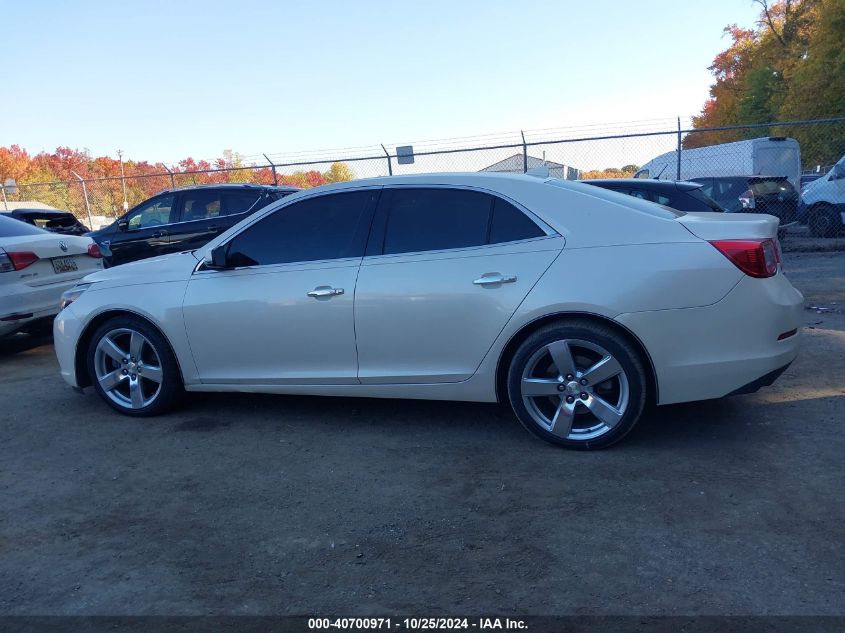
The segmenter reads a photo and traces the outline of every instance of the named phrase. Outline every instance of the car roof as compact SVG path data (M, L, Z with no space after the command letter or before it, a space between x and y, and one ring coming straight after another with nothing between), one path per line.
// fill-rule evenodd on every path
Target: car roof
M158 193L178 192L191 190L220 188L233 189L256 189L283 192L290 192L299 191L299 187L283 185L267 185L252 183L207 183L201 184L189 185L167 188Z
M699 182L637 178L621 178L617 179L609 178L602 179L589 179L579 181L586 184L590 184L605 187L614 185L625 186L637 186L641 188L657 191L687 191L702 188Z

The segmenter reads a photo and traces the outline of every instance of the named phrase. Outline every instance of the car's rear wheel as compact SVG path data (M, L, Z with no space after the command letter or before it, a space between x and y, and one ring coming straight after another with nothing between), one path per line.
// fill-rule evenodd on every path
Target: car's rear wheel
M634 347L613 329L590 321L575 320L547 326L530 335L520 346L513 357L508 374L508 393L510 402L520 422L532 433L549 442L575 449L594 449L606 447L623 438L634 426L640 417L646 401L646 379L643 363Z
M181 378L175 358L167 342L157 329L144 320L136 317L122 316L111 319L100 326L91 339L87 357L89 374L96 391L112 408L127 415L143 417L162 413L173 406L182 392Z
M809 212L808 222L811 234L816 237L835 237L842 227L842 223L836 209L829 205L822 204L811 208Z

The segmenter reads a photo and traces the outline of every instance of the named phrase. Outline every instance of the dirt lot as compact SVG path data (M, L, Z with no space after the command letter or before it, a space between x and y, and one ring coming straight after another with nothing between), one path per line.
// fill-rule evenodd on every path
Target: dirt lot
M0 348L0 614L436 614L453 613L589 614L845 614L845 457L845 253L788 254L785 268L811 305L832 310L808 310L803 353L774 386L749 396L657 409L623 444L604 452L583 454L554 449L527 435L503 407L470 404L230 395L202 396L176 414L143 422L116 415L92 394L78 396L61 382L50 343L18 336Z

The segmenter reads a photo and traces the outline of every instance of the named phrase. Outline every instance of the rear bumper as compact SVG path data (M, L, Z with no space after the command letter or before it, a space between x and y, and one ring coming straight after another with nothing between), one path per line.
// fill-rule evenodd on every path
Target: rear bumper
M616 319L637 335L648 351L654 364L658 387L658 404L668 404L723 397L750 388L760 388L770 376L772 381L777 377L775 373L789 365L797 355L800 344L803 319L803 298L780 271L776 276L766 279L743 278L727 296L717 303L704 307L623 314ZM797 329L794 335L778 341L779 335Z

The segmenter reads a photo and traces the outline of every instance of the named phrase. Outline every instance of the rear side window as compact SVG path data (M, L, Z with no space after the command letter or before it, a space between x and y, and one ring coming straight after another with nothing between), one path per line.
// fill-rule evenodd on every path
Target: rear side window
M244 213L253 208L262 196L262 193L257 191L224 191L222 197L223 213L226 215L232 215Z
M510 203L485 193L460 189L434 188L403 189L385 189L382 199L380 211L386 215L386 224L382 249L375 248L373 254L393 254L465 248L539 237L545 234L530 218Z
M372 191L358 191L313 197L277 210L240 233L229 243L228 258L231 266L250 266L337 259L362 256L366 238L364 216L371 200L376 194Z
M221 208L221 194L220 190L200 189L184 192L182 200L182 212L181 221L187 221L200 220L219 217L222 213Z
M0 216L0 237L14 237L32 235L41 235L47 232L23 221L6 217Z
M533 238L545 236L545 233L528 216L513 205L499 198L494 198L493 215L490 230L489 243L494 244Z

